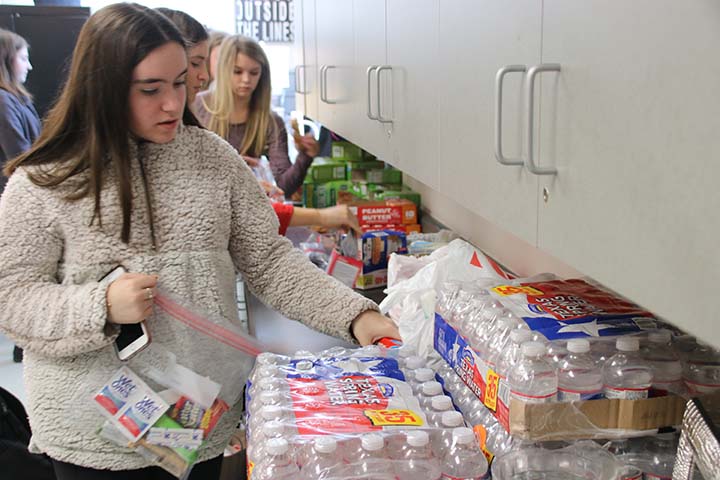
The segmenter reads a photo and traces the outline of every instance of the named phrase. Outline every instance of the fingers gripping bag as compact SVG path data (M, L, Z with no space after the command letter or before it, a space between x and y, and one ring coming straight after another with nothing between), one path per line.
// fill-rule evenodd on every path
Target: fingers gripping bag
M186 478L195 463L217 456L222 451L241 416L242 392L249 373L262 346L232 322L217 314L211 314L167 292L160 291L155 297L153 315L145 322L153 340L147 347L127 362L116 361L117 369L109 375L103 385L95 385L91 396L100 436L116 445L126 447L179 478Z

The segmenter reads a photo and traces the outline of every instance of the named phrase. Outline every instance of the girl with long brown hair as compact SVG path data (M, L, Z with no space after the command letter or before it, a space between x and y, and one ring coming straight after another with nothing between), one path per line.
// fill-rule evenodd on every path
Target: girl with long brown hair
M122 366L112 347L120 326L145 321L156 345L191 363L202 359L213 365L228 361L216 351L197 352L196 338L181 326L158 321L152 310L157 286L228 322L238 322L234 289L236 272L241 272L248 285L259 297L282 313L326 333L367 345L385 336L399 337L394 324L377 312L377 306L318 270L277 233L277 219L251 171L228 144L209 131L181 123L185 106L187 61L184 39L172 22L158 12L133 3L110 5L94 13L83 27L74 52L68 81L48 117L47 127L30 150L9 163L4 172L11 175L0 205L0 330L26 350L25 379L32 436L31 449L51 456L58 479L123 478L165 478L142 457L103 439L96 433L101 422L94 412L91 396ZM191 479L218 479L223 450L241 415L239 403L222 418L199 451L199 464L192 470ZM111 283L101 281L104 274L121 264L129 271Z

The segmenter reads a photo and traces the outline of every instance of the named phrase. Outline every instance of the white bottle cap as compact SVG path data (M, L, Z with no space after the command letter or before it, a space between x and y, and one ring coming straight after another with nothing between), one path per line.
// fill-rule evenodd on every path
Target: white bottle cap
M261 408L260 412L263 419L267 421L273 420L277 420L283 416L283 411L281 407L276 405L269 405Z
M452 401L450 397L446 395L438 395L431 398L431 405L434 410L441 411L450 410L453 406Z
M567 342L567 350L574 353L586 353L590 351L590 344L588 340L584 339L572 339Z
M442 395L443 393L442 385L436 381L429 381L422 384L422 391L423 395L427 396L431 396Z
M458 427L453 430L453 440L460 444L468 444L472 442L475 438L475 434L473 433L472 429L465 427Z
M384 441L382 436L378 434L367 434L362 437L361 444L362 448L367 451L376 451L382 449L384 446Z
M322 436L315 439L314 443L314 447L317 452L322 453L332 453L336 451L337 447L337 443L336 439L330 436Z
M418 369L424 367L425 363L424 359L418 356L411 356L407 358L406 363L407 367L412 370Z
M529 330L521 329L515 329L510 332L510 339L513 343L517 344L521 344L531 340L532 338L532 334Z
M406 433L406 438L408 444L414 447L421 447L426 446L429 442L429 436L427 432L418 430L416 431L410 431Z
M639 339L635 337L619 337L616 341L616 349L620 351L630 352L639 350Z
M262 430L263 433L266 438L270 438L280 436L284 431L284 427L283 423L279 421L274 420L268 422L263 425Z
M421 368L414 370L414 372L416 381L422 383L434 380L435 378L435 373L432 369L428 368Z
M459 412L455 411L447 411L442 414L441 420L442 426L448 428L459 427L463 425L464 421L463 415Z
M542 343L530 341L531 342L526 342L521 345L521 352L523 356L528 357L535 357L543 355L546 353L546 347Z
M648 340L653 343L664 344L670 343L672 337L672 333L666 329L660 329L655 331L651 331L648 335Z
M280 369L276 365L270 364L266 365L260 365L257 372L260 376L260 378L273 377L280 377Z
M266 445L266 449L269 454L274 456L286 454L289 448L288 441L282 438L273 438L268 440Z
M274 365L278 364L280 357L274 353L268 352L263 352L258 355L256 359L256 363L263 365Z

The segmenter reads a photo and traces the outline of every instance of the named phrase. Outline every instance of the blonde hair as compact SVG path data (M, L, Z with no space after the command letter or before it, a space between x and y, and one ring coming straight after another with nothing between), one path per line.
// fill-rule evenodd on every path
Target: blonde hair
M241 53L261 64L261 73L257 87L252 93L249 106L249 112L243 142L238 148L239 154L254 157L260 157L267 146L269 135L275 126L271 116L271 83L269 63L265 54L260 45L252 39L239 35L235 35L226 37L221 44L218 59L216 85L215 89L212 93L203 99L204 106L211 115L207 128L216 133L227 140L230 128L230 118L234 105L234 97L232 83L232 78L237 55Z
M228 33L220 31L209 31L208 46L208 55L206 61L207 70L210 77L208 84L214 83L214 78L212 77L211 58L211 54L215 48L219 47L224 39L230 35Z

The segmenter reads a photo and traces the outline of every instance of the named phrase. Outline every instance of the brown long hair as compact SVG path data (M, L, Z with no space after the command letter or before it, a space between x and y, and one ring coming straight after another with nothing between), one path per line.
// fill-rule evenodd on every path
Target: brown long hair
M132 205L129 115L129 96L133 70L150 52L171 41L184 47L183 37L173 23L157 11L137 4L119 3L102 8L90 17L81 30L74 52L69 77L56 103L47 116L42 133L31 149L8 163L4 170L8 177L20 166L42 166L28 174L31 181L40 187L54 187L81 173L88 174L85 178L81 177L76 188L67 196L67 200L75 200L90 196L94 198L93 222L96 217L102 226L100 199L105 170L111 168L117 173L119 196L123 217L122 242L129 242Z
M19 51L24 48L29 48L27 41L22 37L10 31L4 29L0 29L0 89L3 89L22 99L32 99L31 94L27 91L22 83L18 79L15 70L15 62Z
M275 123L271 116L271 82L269 62L262 48L255 40L239 35L226 37L221 44L218 59L216 85L212 94L203 98L204 106L211 115L208 128L224 138L228 138L230 126L230 117L234 104L234 97L232 89L232 78L237 55L241 52L261 65L261 72L259 82L252 94L249 106L250 111L242 144L239 148L239 154L254 157L260 157L267 146L269 135L274 132Z

